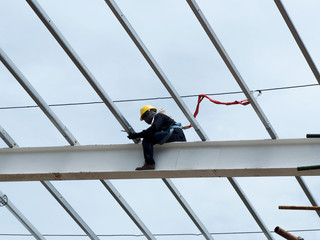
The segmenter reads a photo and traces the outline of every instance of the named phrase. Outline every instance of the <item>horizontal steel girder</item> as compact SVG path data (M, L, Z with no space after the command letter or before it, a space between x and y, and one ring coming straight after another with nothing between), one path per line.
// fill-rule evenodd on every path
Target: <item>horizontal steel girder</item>
M104 179L164 178L209 177L274 176L311 176L320 174L320 169L301 171L297 171L297 167L319 165L320 145L320 139L283 139L281 140L218 141L175 143L171 143L160 146L155 146L156 167L155 171L134 171L136 167L143 164L142 146L134 144L110 145L78 146L0 149L0 181L61 180Z

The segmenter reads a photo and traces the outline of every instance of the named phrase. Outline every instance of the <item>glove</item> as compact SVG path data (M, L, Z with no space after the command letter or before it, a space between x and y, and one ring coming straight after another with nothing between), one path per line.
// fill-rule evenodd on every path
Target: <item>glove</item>
M132 133L127 136L129 139L134 139L139 138L139 133Z

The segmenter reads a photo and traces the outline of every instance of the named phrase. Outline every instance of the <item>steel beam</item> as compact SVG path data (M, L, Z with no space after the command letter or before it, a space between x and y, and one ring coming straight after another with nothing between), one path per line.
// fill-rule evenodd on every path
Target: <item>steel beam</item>
M0 53L1 59L7 67L12 74L16 77L19 82L34 100L42 110L54 124L63 135L68 141L72 145L79 144L68 130L64 127L60 121L51 110L49 107L41 97L18 69L12 62L5 54L0 48ZM97 236L82 219L67 201L63 197L53 185L48 181L40 181L46 188L75 221L88 236L91 240L96 240L100 239ZM14 146L14 141L10 137L4 130L5 129L0 129L1 131L0 135L4 137L5 142L7 142L9 146ZM115 187L112 189L116 191ZM153 237L149 239L154 239Z
M57 117L46 103L41 97L27 80L24 76L3 51L0 49L1 60L8 69L18 81L21 85L32 98L60 132L64 136L71 146L80 144L73 136ZM90 239L95 240L99 239L89 227L73 209L63 197L54 187L50 182L46 181L41 182L60 204L83 230L87 234ZM8 134L3 134L6 140L5 141L10 148L13 141ZM14 143L16 146L18 144Z
M177 104L191 124L201 139L202 141L209 140L209 139L188 108L165 74L155 60L131 25L115 2L114 0L105 0L105 1L118 20L130 37L144 57L151 67L162 83L173 98Z
M278 8L291 33L299 47L303 55L312 71L319 84L320 84L320 74L312 58L307 49L294 25L281 0L274 0L275 3Z
M25 77L0 47L0 59L6 67L16 79L25 90L41 109L44 113L54 125L71 145L77 145L78 143L74 136L70 133L66 126L61 122L55 114L50 108Z
M152 240L156 240L156 239L150 231L137 215L130 206L121 195L113 185L110 181L106 180L101 180L101 182L114 198L123 209L128 215L132 220L145 236L147 239Z
M240 141L210 142L184 142L170 143L155 147L155 154L157 159L155 171L135 171L136 166L142 164L143 155L140 145L133 144L82 146L45 147L0 149L1 166L0 171L0 181L56 180L99 179L126 179L149 178L212 177L271 176L312 176L320 174L320 169L304 171L297 171L297 167L317 165L320 151L320 139L285 139L281 140L262 140Z
M189 205L185 199L170 179L166 179L162 178L163 181L176 199L188 215L200 231L206 240L213 240L213 238L209 231L206 228L198 217Z
M53 185L48 181L41 181L41 182L46 188L60 204L69 214L86 234L87 234L90 239L97 240L99 239L94 233L88 226L71 206L63 197ZM9 142L8 144L7 142L9 141L5 141L10 148ZM15 142L15 147L19 147L18 146ZM7 133L6 137L10 137ZM28 227L24 224L28 229L29 230L30 228ZM22 219L26 219L24 218L22 217ZM32 225L31 228L32 229L33 229ZM0 201L1 203L1 198Z
M117 5L114 0L105 0L105 1L120 23L124 28L128 34L142 54L151 67L167 90L168 91L191 124L203 142L209 139L189 110L169 80L146 47L120 9ZM192 219L200 230L204 235L206 239L212 239L212 237L201 223L190 207L184 202L178 200L181 205ZM171 179L164 179L165 183L169 188L172 193L176 196L180 195L182 200L182 195L175 191L176 190L170 180ZM172 186L170 189L170 182Z
M131 133L135 132L134 130L124 117L96 79L70 45L46 13L41 7L36 0L27 0L27 2L50 32L71 59L96 92L107 106L121 125L126 131L127 133ZM97 237L80 218L77 214L66 201L61 201L61 197L55 195L59 193L57 191L53 190L53 186L48 182L41 181L50 192L68 212L80 226L88 235L92 239L97 239ZM136 143L140 141L137 139L132 140ZM112 194L116 196L116 193ZM114 188L115 192L117 190Z
M313 206L319 206L316 201L314 197L309 189L305 183L302 177L298 176L296 176L296 179L303 190L308 199ZM316 212L320 218L320 210L317 210Z
M271 234L269 230L267 228L265 224L256 211L250 202L248 198L244 195L242 190L241 188L235 179L228 177L228 179L231 184L234 188L245 205L257 223L265 235L267 239L272 240L274 239Z
M11 73L16 77L19 82L34 100L42 110L54 124L63 135L68 141L72 145L79 144L72 135L67 129L66 127L61 127L63 126L59 119L54 114L49 107L41 97L22 74L16 67L12 62L4 53L0 48L0 53L1 59L8 68ZM46 188L75 221L82 229L86 233L90 239L95 240L99 239L97 236L82 219L72 207L54 187L49 181L40 181ZM1 131L1 136L3 135L6 142L11 145L13 141L8 134L5 134L5 130Z
M5 130L5 129L0 126L0 136L3 140L8 146L8 147L12 148L14 147L18 147L18 145L17 144Z
M135 132L134 130L113 102L93 75L84 63L64 37L46 13L41 7L36 0L26 0L27 2L37 15L50 32L73 62L99 96L109 109L117 120L127 133L131 133ZM138 143L138 140L134 140L134 142Z
M91 229L84 221L80 216L65 199L59 192L50 182L46 181L41 181L41 182L43 185L52 195L59 203L65 210L73 219L79 226L87 235L90 239L95 240L99 240L98 236L94 233Z
M4 206L19 220L21 224L23 224L26 229L30 232L35 239L41 240L45 240L45 239L42 235L31 223L15 206L10 200L7 196L0 191L0 206Z
M265 127L272 139L276 139L277 135L271 124L262 110L255 98L253 94L248 87L239 72L221 43L207 20L195 0L186 0L197 18L210 39L233 76L251 104L253 108Z
M200 8L197 4L195 0L187 0L189 5L192 10L215 47L233 76L251 104L253 108L268 132L272 139L278 139L277 135L271 124L257 102L252 93L248 87L237 69L213 30L211 26L205 17ZM254 209L243 192L237 184L235 179L229 177L228 179L244 203L247 207L253 217L264 233L268 239L272 239L272 237L256 211Z

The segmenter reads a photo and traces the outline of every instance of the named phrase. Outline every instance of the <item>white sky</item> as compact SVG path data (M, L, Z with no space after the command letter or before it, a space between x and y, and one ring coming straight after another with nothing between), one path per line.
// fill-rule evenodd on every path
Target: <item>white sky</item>
M197 0L199 5L250 89L255 90L318 83L311 71L275 5L272 0ZM117 0L119 6L180 95L191 95L241 91L186 2L182 0L141 0L137 1ZM41 5L111 98L115 100L170 96L103 0L38 0ZM94 91L25 1L21 0L0 0L0 46L17 66L48 104L101 101ZM229 183L226 179L174 179L174 182L210 232L261 231ZM284 212L277 209L278 205L310 205L294 177L288 178L242 178L237 180L270 230L279 225L286 229L320 229L319 217L313 212L297 211ZM199 232L160 180L120 180L112 181L139 216L153 233L195 233ZM319 133L319 86L275 91L265 91L257 100L280 138L304 138L307 133ZM141 234L137 228L98 181L53 182L58 189L97 234ZM0 188L42 233L73 234L83 234L80 229L39 182L0 182ZM258 139L269 139L270 137L251 106L227 106L215 105L204 99L197 120L212 141ZM119 124L104 104L87 105L51 108L82 145L101 144L130 143ZM0 110L0 124L21 147L69 145L38 107L21 109ZM284 4L316 65L320 66L320 32L317 27L320 23L320 0L285 0ZM173 100L156 100L119 103L115 104L137 132L145 128L146 124L139 121L139 108L150 103L159 109L163 108L178 121L189 123ZM4 66L0 63L0 108L15 106L36 105L33 101ZM26 237L15 237L1 236L4 233L29 233L4 207L0 209L0 240L33 239ZM220 240L265 239L263 234L244 234L240 235L214 235L214 239ZM320 177L304 178L315 197L319 200ZM212 96L215 100L224 101L244 100L244 94ZM320 231L296 233L308 240L320 238ZM195 109L197 98L183 98L191 113ZM188 141L200 141L193 129L185 131ZM158 239L201 239L201 237L172 237ZM48 239L73 239L59 237L48 237ZM4 142L0 142L0 147L7 147ZM275 240L283 238L274 235ZM112 239L131 239L125 237Z

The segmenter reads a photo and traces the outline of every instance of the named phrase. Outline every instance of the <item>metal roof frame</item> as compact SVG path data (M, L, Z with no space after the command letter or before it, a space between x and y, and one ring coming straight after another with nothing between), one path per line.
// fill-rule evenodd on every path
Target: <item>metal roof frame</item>
M36 0L26 0L27 2L50 32L73 62L89 83L96 92L112 113L117 120L127 133L133 133L135 132L131 125L128 122L120 111L111 99L107 94L100 84L84 63L64 37L49 17ZM139 141L135 139L134 142L138 143Z
M125 119L120 112L116 107L112 101L103 90L90 72L65 39L58 29L54 24L49 18L49 17L45 12L35 0L27 0L28 3L51 33L59 43L82 73L97 92L102 99L107 105L121 124L125 129L128 133L135 132L130 125ZM161 79L163 83L174 98L183 111L192 122L199 136L204 140L208 139L206 135L204 135L203 131L192 116L180 97L177 93L160 68L153 59L153 57L149 54L147 49L144 46L142 42L138 40L140 46L142 47L143 51L151 62L154 70L157 69L157 73L161 75ZM123 16L120 10L112 0L112 5L118 14L121 14L118 16ZM134 30L130 27L132 33L139 39ZM148 236L148 231L143 231L144 234ZM126 213L131 212L131 210L127 208ZM109 192L113 188L108 188ZM112 196L117 196L116 192ZM137 143L139 141L133 140ZM133 211L132 215L135 214Z
M271 124L264 113L248 87L234 64L215 33L198 5L195 0L186 0L195 15L199 21L199 22L217 50L223 60L233 76L241 89L246 96L250 103L253 108L265 127L272 139L278 138L276 133Z
M167 89L187 118L195 129L202 141L210 140L209 139L204 132L197 123L195 119L191 114L187 107L186 107L176 91L161 69L145 46L140 38L115 2L114 0L105 0L105 1L118 20L145 58L157 75L163 84ZM218 39L219 48L222 53L222 57L227 59L226 64L231 68L229 68L237 79L240 86L245 93L247 97L254 107L265 125L268 131L272 136L273 138L277 138L275 133L272 127L269 123L259 106L255 100L252 96L245 83L233 65L231 61L221 45ZM208 232L204 227L200 221L195 215L191 213L193 211L188 206L186 202L176 197L180 195L179 194L176 188L173 187L170 180L163 179L166 184L187 213L191 218L199 229L207 239L212 239L211 235ZM240 188L237 190L242 193L240 194L244 195ZM260 227L264 223L259 223L258 223ZM257 220L259 218L254 218ZM252 207L252 211L254 211Z
M72 146L80 144L78 142L69 131L63 124L33 87L26 78L19 70L0 47L0 59L7 68L16 79L30 96L37 104L46 115L56 127L69 143ZM95 240L99 239L96 235L88 226L67 201L63 197L53 185L48 181L40 181L44 186L53 196L59 203L68 213L80 227L86 233L90 239ZM8 139L4 142L12 142L11 137L7 134L5 139ZM17 148L18 146L16 143L15 145Z
M36 0L26 0L44 24L91 85L116 118L127 133L134 133L133 129L85 65L37 2ZM195 119L175 89L153 57L117 5L114 0L105 0L105 1L144 57L161 81L191 124L199 136L202 141L210 140ZM202 12L195 0L186 0L192 10L233 76L251 104L272 139L277 139L278 137L271 124L257 102L252 93L244 81ZM7 68L47 116L69 143L72 146L80 144L54 114L49 107L31 85L19 70L0 48L0 59ZM316 78L320 84L320 76L319 72L293 24L281 1L282 0L274 0L279 10ZM213 239L211 235L174 185L170 179L162 178L163 181L206 239ZM108 180L101 180L101 182L108 190L148 239L156 239L125 201L120 194ZM99 239L53 186L50 182L46 181L40 181L58 201L87 234L92 239ZM268 239L273 239L269 231L234 178L228 177L229 181L267 238ZM44 239L14 206L9 200L5 205L27 228L37 239ZM300 176L296 176L297 181L312 204L316 207L317 203L303 180ZM0 136L10 148L19 147L1 126L0 129ZM0 192L0 201L4 201L3 194L4 193ZM320 211L317 212L320 218Z
M71 146L79 144L78 143L74 136L69 131L58 118L55 114L45 102L42 98L33 87L26 78L15 65L2 49L0 47L0 59L13 76L14 76L19 83L36 103L49 119L65 138Z
M8 69L29 94L37 104L43 111L47 116L60 131L62 135L66 137L71 146L78 145L79 144L72 135L67 129L60 121L50 108L32 86L24 76L4 52L0 49L0 59L5 65ZM94 240L98 240L98 237L84 221L72 207L63 197L55 187L48 181L41 181L42 185L48 190L59 203L68 213L80 227L87 235L90 239ZM146 236L150 239L154 239L150 231L144 226L142 226L143 222L139 221L137 216L128 204L122 204L126 201L122 198L122 202L118 200L118 202L128 214L130 216L135 216L133 219L135 223L139 222L138 226ZM105 180L101 180L104 186L108 186L109 191L114 197L119 195L119 194L115 187L113 187L109 181ZM2 129L2 134L5 141L10 144L9 147L11 146L13 141L11 137ZM17 147L17 144L14 145Z
M53 185L51 182L47 181L41 181L42 185L46 188L59 203L72 218L78 225L87 235L91 240L99 240L99 238L93 231L80 216L72 207L60 193Z
M0 127L0 136L6 144L7 144L9 148L17 147L18 146L17 144L5 130L1 125Z
M110 193L118 203L132 220L141 231L146 237L146 238L150 240L154 240L156 239L151 232L130 206L125 200L122 196L117 190L112 183L108 180L100 180L101 182L104 186Z
M258 104L252 93L241 76L239 72L236 68L231 59L228 55L222 44L219 40L217 36L214 32L211 26L202 12L195 0L186 0L203 28L214 45L227 66L242 90L247 97L255 111L258 116L261 120L269 134L272 139L276 139L278 138L277 134L269 121ZM295 39L307 61L311 69L320 84L320 75L311 57L303 43L299 35L289 17L283 5L280 0L274 0ZM301 177L296 177L297 180L312 204L316 204L314 198L308 188L305 184ZM266 233L264 225L259 219L259 217L255 217L255 211L252 209L250 210L250 203L246 203L247 207L254 217L264 233L269 237L271 236ZM240 194L241 190L238 188L235 190ZM236 186L236 182L233 182L232 186ZM239 196L243 199L246 197ZM229 181L233 181L230 178ZM319 211L318 214L320 216Z
M255 209L252 205L249 200L243 192L243 191L235 179L231 177L228 177L228 179L231 184L234 188L237 193L253 217L256 222L259 226L262 231L266 237L267 239L272 240L274 239L271 234L266 225L263 221L261 217L260 217Z
M45 240L45 239L42 235L33 225L15 206L11 201L5 194L0 191L0 208L1 206L5 206L19 221L30 233L36 239L41 240ZM9 148L18 147L20 147L18 145L6 131L1 127L1 136L3 140L8 146Z
M204 15L195 0L186 0L201 25L205 31L222 58L226 65L251 104L251 105L262 122L272 139L278 139L277 135L271 124L264 113L243 79L239 72L226 51ZM255 209L252 206L241 189L233 178L228 178L230 182L250 212L257 223L268 239L273 239L270 232L262 221Z
M281 0L274 0L275 3L290 31L300 49L302 53L310 68L318 82L320 85L320 75L319 71L307 49L303 41L295 27L292 21L283 4Z
M295 176L296 179L303 190L308 199L313 206L319 206L317 202L309 189L305 182L301 176ZM316 212L320 218L320 212L318 209Z
M115 16L123 27L144 57L156 74L164 86L170 94L174 100L191 124L199 136L202 141L210 140L209 139L190 111L187 107L184 102L167 77L142 41L123 13L114 0L104 0L114 14Z
M0 203L1 205L6 207L24 226L32 235L35 239L41 240L45 240L45 239L41 234L32 224L15 206L10 200L7 196L0 191Z
M170 179L162 178L162 180L168 188L179 203L200 231L206 240L213 240L213 237L201 221L196 214L189 205L185 198L183 196L175 186L171 180Z

